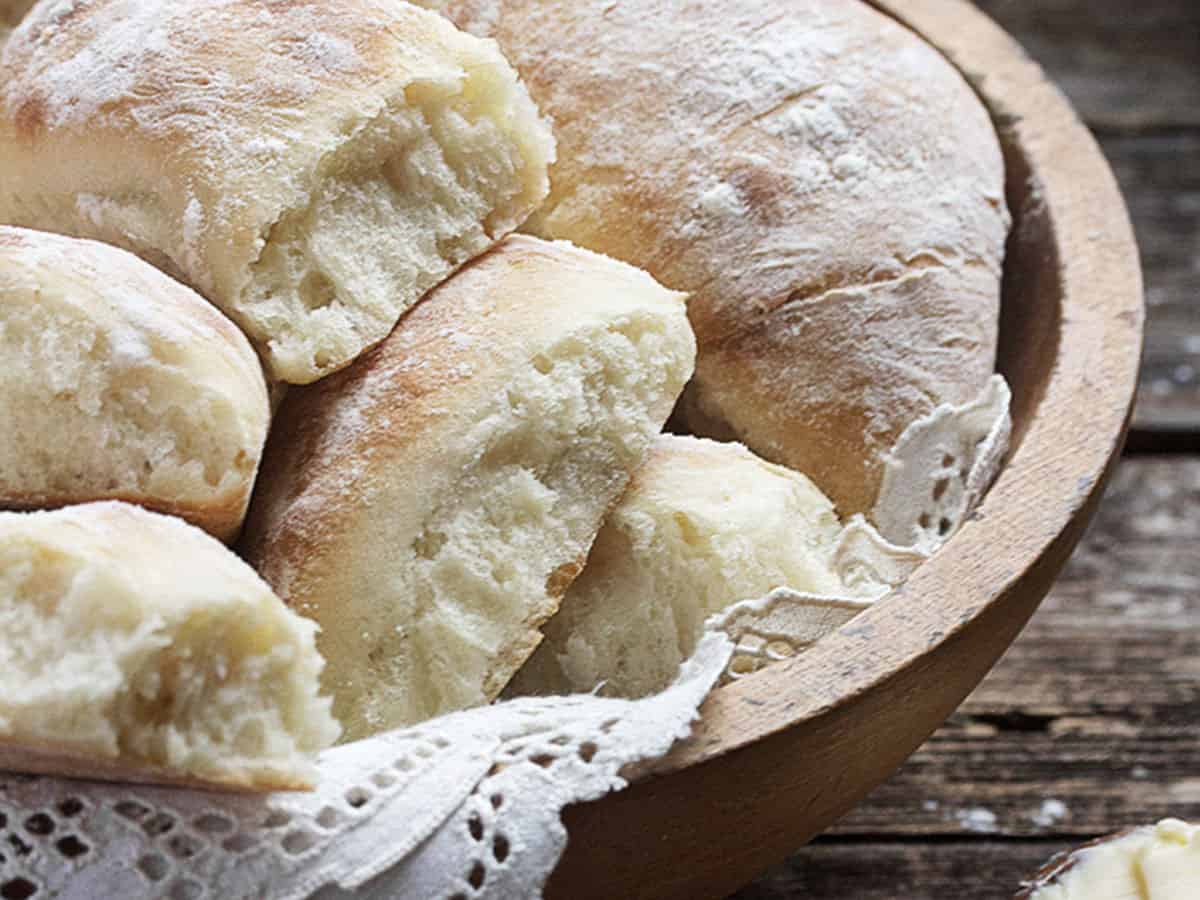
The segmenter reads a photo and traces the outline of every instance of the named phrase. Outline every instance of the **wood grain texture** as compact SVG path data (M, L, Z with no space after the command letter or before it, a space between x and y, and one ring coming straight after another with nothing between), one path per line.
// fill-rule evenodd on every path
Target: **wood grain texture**
M1200 431L1200 129L1174 134L1106 137L1100 142L1119 180L1137 231L1145 273L1147 310L1146 344L1134 428L1146 431ZM1200 111L1200 89L1193 102ZM1200 74L1200 55L1194 65Z
M976 0L978 6L1011 34L1046 69L1048 76L1064 90L1084 120L1093 128L1104 132L1142 132L1183 127L1200 127L1200 4L1187 0L1047 0Z
M1022 880L1038 869L1052 855L1075 845L1065 841L985 841L965 839L923 843L846 840L821 840L808 847L806 851L735 894L730 900L968 900L1009 900Z
M1059 85L1097 136L1114 170L1130 208L1144 261L1148 310L1143 376L1133 428L1143 431L1200 431L1200 4L1192 0L1149 0L1135 4L1122 0L977 0L978 6L1012 34Z
M950 896L937 888L957 879L958 897L1003 897L1049 853L1131 824L1153 821L1168 815L1200 820L1200 457L1136 457L1123 461L1095 522L1061 578L1020 639L954 716L887 782L824 837L735 896L740 900Z

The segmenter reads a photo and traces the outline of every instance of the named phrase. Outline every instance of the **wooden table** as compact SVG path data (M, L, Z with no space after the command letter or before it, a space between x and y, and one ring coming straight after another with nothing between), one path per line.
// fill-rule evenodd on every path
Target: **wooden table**
M1053 593L1000 664L943 728L888 782L831 831L736 895L736 900L963 900L1010 897L1020 881L1052 853L1128 824L1147 822L1169 815L1200 821L1200 2L1194 0L979 0L979 5L1010 31L1062 86L1097 135L1122 184L1137 228L1145 268L1148 319L1143 379L1128 450L1100 513Z

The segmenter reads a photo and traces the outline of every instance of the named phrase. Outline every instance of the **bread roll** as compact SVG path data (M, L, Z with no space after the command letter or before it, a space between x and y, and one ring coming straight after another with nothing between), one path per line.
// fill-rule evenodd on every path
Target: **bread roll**
M343 366L389 333L401 313L452 270L516 227L545 196L553 140L523 87L493 44L459 33L441 19L400 0L360 0L264 4L255 0L91 0L42 4L0 55L0 222L101 239L130 249L187 282L223 309L258 345L276 379L306 383Z
M0 719L0 769L91 778L265 789L292 789L312 786L314 754L336 740L338 731L327 700L317 696L321 660L314 648L314 625L289 611L249 567L209 536L179 520L120 503L97 503L50 512L0 513Z
M1052 858L1032 880L1024 883L1013 900L1193 900L1200 895L1200 827L1169 817L1151 825L1128 829L1091 842L1067 853L1061 853Z
M544 627L545 640L509 685L510 694L559 694L589 692L601 685L604 695L637 698L668 687L702 635L705 620L736 602L763 596L783 586L802 592L829 595L850 593L833 568L833 555L841 527L830 501L803 475L761 460L741 445L664 434L599 533L583 571L567 591L559 611Z
M846 515L872 509L882 473L881 459L907 425L943 403L965 403L979 394L994 366L1002 256L1007 228L1002 157L988 114L961 76L941 55L894 21L855 0L705 0L665 4L650 0L422 0L470 30L495 37L556 127L560 158L551 175L552 195L528 228L539 235L565 239L644 268L669 287L692 293L688 310L699 344L697 372L682 409L691 431L740 440L760 455L808 474Z
M0 431L0 508L35 509L103 499L121 499L178 515L223 539L233 539L244 517L268 429L267 387L258 358L240 331L202 298L129 253L97 243L0 226L0 408L5 425Z
M562 593L580 568L602 519L639 466L692 370L695 350L682 299L637 270L567 245L516 236L465 269L424 299L385 342L349 369L311 387L290 390L280 409L246 530L246 555L287 602L322 625L319 647L329 664L324 681L349 740L492 700L541 639L538 626L556 610Z

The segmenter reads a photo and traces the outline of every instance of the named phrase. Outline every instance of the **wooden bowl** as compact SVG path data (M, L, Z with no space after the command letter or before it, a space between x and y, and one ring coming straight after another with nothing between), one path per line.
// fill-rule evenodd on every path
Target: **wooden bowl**
M565 811L571 842L547 890L555 898L719 898L738 888L842 816L899 766L955 709L1018 634L1059 573L1094 512L1123 441L1137 378L1143 313L1139 261L1127 213L1110 170L1093 140L1060 93L1007 35L965 0L875 0L876 5L922 35L959 67L988 105L1003 141L1008 167L1008 198L1016 220L1005 269L1000 366L1014 390L1014 439L1008 463L976 515L900 589L804 654L713 692L693 736L629 789Z

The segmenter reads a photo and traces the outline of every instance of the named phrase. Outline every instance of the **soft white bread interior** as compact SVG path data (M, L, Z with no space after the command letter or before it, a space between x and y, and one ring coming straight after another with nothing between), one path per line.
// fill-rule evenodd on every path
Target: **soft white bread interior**
M260 348L274 378L307 383L343 366L388 334L402 312L447 274L520 224L545 196L553 142L548 128L495 45L457 31L443 19L400 0L348 0L264 5L256 0L88 0L40 5L4 47L0 67L0 222L95 238L133 250L196 288L233 318Z
M1154 825L1130 829L1087 844L1070 853L1057 855L1016 896L1015 900L1192 900L1200 895L1200 828L1178 819L1164 819Z
M96 503L49 512L0 513L0 710L0 769L94 778L266 789L305 788L314 782L313 755L336 740L338 728L317 688L322 662L314 646L314 624L288 610L252 570L217 541L180 520L119 503Z
M736 602L760 597L779 587L826 595L851 593L835 571L833 555L841 527L830 501L803 475L761 460L741 445L664 434L599 533L583 570L568 590L559 611L544 627L545 639L508 687L508 694L566 694L599 690L604 695L637 698L669 687L701 636L705 619Z
M693 294L688 308L699 346L697 373L682 405L688 427L697 434L742 440L761 456L804 472L833 499L842 515L871 511L878 492L884 458L906 426L944 403L967 403L980 393L994 369L1003 250L1009 221L1005 205L1003 158L989 115L966 81L944 57L898 23L857 0L702 0L669 4L647 0L419 0L475 33L493 36L524 78L536 103L554 119L560 159L551 172L552 195L528 228L541 236L566 239L641 267L668 286Z
M0 226L0 409L5 426L0 429L0 509L35 509L103 499L121 499L182 517L222 539L232 539L242 524L266 437L269 419L267 388L258 357L239 330L202 298L129 253L97 243Z
M348 740L492 700L541 639L538 626L556 610L562 593L577 574L603 518L639 467L693 368L694 344L681 295L665 290L639 270L564 244L514 236L425 297L385 342L348 369L310 387L290 389L278 413L245 534L246 556L292 607L322 624L319 646L328 663L324 681Z

